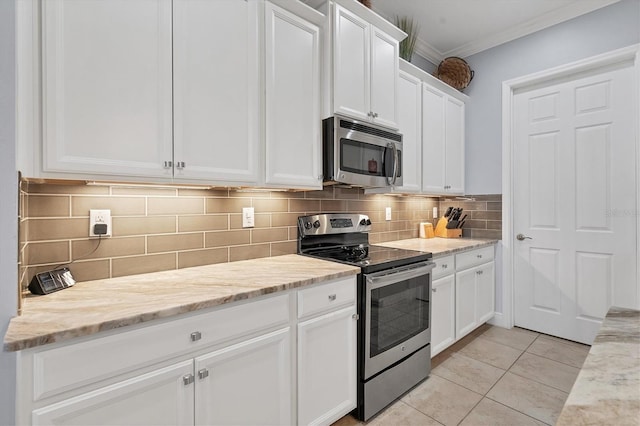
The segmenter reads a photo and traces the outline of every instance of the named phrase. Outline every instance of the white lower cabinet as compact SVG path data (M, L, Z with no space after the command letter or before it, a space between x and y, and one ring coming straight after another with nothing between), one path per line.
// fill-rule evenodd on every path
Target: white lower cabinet
M292 425L291 410L292 388L291 382L290 337L290 327L283 329L195 358L195 425L229 425L233 424L254 425Z
M433 357L456 341L455 325L455 277L452 273L451 275L432 281L432 313L431 336L431 351Z
M484 263L477 266L462 270L456 272L456 339L460 339L485 322L493 317L494 313L495 287L495 268L493 258L493 247L491 247L491 257ZM481 250L477 250L472 253L479 259L486 259ZM484 254L489 253L485 249Z
M194 420L194 397L193 386L185 385L183 378L191 375L193 371L193 360L188 360L160 369L56 403L33 411L31 420L33 425L171 425L192 425Z
M112 331L98 337L81 338L71 343L58 343L18 352L17 408L16 424L56 425L278 425L332 423L356 407L356 334L355 275L246 302L234 303L205 312L149 325L130 326L120 332ZM297 328L298 338L293 335Z
M298 324L298 340L299 344L298 361L298 424L330 424L352 410L356 405L356 334L355 305Z
M432 293L431 351L433 357L490 319L494 316L495 284L494 245L488 247L468 250L457 254L433 259L436 265L433 270Z

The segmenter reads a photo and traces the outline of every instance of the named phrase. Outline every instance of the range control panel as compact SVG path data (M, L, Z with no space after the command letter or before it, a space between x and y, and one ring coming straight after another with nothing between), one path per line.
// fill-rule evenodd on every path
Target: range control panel
M304 236L362 232L370 232L372 223L367 215L355 214L349 214L329 213L327 214L322 214L298 217L298 225L300 234Z

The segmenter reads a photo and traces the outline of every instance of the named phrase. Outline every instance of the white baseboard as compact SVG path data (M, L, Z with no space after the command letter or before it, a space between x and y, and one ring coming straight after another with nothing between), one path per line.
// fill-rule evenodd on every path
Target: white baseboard
M501 313L496 312L491 320L488 321L489 324L500 327L505 328L511 328L509 324L507 324L505 316Z

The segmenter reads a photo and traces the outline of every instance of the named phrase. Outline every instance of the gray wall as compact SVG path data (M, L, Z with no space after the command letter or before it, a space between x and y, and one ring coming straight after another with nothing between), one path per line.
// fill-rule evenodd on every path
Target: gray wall
M17 298L17 176L15 160L15 98L15 0L0 0L0 201L0 271L0 337L4 337L9 320L16 314ZM14 424L15 396L15 354L0 351L0 425Z
M474 80L464 92L471 97L466 110L466 194L491 194L502 193L501 178L501 142L502 134L501 85L504 81L631 45L640 43L640 0L622 0L617 3L513 41L465 58L475 72Z
M411 63L417 67L421 69L430 74L433 74L437 67L437 66L421 56L415 53L414 53L412 57Z

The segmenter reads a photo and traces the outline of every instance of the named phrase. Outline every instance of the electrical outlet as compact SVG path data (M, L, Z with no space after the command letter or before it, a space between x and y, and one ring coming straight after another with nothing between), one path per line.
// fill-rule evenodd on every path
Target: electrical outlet
M392 220L392 216L391 207L386 207L385 212L385 217L386 221L390 221Z
M438 207L433 207L433 218L437 218L438 216Z
M252 207L244 207L242 212L243 224L243 228L253 227L255 226L254 217L254 208Z
M110 210L106 209L90 209L89 235L91 237L110 237L112 234L112 225L111 214ZM103 234L97 234L95 231L95 224L106 225L106 232Z

